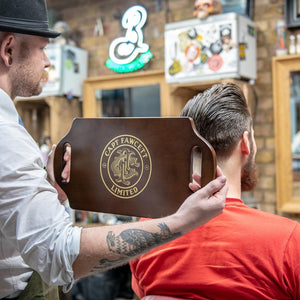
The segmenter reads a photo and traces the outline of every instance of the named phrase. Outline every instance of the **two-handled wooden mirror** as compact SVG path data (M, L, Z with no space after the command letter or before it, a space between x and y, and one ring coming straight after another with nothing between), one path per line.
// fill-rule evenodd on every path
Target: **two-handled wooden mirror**
M273 89L274 111L275 140L276 160L276 174L277 196L277 208L279 212L292 213L300 213L300 55L290 55L282 57L274 57L272 62L273 72Z

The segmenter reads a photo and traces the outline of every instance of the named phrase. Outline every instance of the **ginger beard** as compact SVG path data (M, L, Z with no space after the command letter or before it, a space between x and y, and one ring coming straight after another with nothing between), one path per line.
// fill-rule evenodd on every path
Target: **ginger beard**
M49 79L49 75L48 71L44 70L41 77L41 81L40 81L42 85L42 87L44 87L48 81Z
M257 174L257 170L255 160L255 154L253 146L253 141L254 140L250 139L250 148L251 150L247 161L243 168L242 172L241 181L241 190L244 192L253 190L257 183L257 179L258 175Z

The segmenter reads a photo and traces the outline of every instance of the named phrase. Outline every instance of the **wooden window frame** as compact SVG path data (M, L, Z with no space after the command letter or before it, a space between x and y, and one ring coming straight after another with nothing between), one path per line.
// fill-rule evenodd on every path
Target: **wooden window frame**
M300 55L288 55L290 56L276 57L272 58L273 80L273 92L274 114L275 143L276 163L276 180L277 202L277 208L279 212L290 213L300 213L300 196L293 195L293 172L292 165L291 134L291 123L290 100L290 72L295 71L300 71Z

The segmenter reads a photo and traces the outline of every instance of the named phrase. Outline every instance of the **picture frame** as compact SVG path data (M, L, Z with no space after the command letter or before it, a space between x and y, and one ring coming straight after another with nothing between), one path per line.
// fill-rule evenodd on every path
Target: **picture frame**
M241 14L247 16L251 19L253 20L253 14L254 4L254 0L220 0L220 1L222 5L222 13L226 13L233 12Z
M300 27L300 0L285 0L285 13L286 25L288 29L292 29L295 28Z

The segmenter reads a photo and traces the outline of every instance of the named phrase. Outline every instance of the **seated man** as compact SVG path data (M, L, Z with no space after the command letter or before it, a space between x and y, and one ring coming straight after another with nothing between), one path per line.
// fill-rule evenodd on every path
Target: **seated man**
M185 299L231 299L254 299L300 299L300 225L295 221L248 207L241 201L241 192L251 190L255 186L256 180L255 162L256 147L250 114L243 94L239 87L230 83L216 85L203 93L199 94L189 101L180 115L192 117L200 134L211 143L217 153L217 162L227 178L229 187L224 212L219 216L182 237L141 256L131 263L133 289L137 295L145 300L178 298Z

